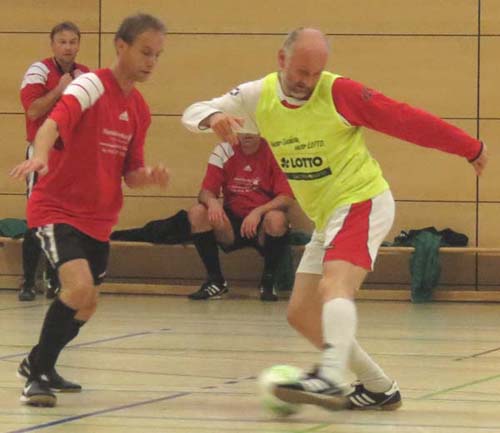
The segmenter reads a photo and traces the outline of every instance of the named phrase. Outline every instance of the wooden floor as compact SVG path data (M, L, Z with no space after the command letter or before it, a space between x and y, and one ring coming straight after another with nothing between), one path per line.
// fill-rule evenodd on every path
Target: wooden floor
M286 300L272 305L247 297L228 298L220 301L194 302L176 296L104 296L97 314L59 359L59 370L65 377L79 381L85 388L81 394L59 395L58 406L49 410L22 406L18 400L23 383L15 377L16 366L36 339L48 303L42 298L32 303L19 303L14 292L0 291L0 432L143 433L149 432L196 433L242 432L247 433L344 433L425 433L500 432L500 305L494 304L437 303L416 306L406 302L384 302L362 301L358 302L360 342L400 384L404 400L404 406L397 412L329 412L313 407L304 407L301 412L287 419L277 419L262 411L256 393L255 377L264 367L286 363L308 368L318 359L318 353L292 331L285 321Z

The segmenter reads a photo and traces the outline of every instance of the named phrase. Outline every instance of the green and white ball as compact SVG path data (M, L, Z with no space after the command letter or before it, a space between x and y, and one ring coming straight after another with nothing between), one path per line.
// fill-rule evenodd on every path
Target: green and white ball
M303 370L297 367L286 365L276 365L262 371L258 378L258 382L260 394L261 404L266 410L274 415L285 417L298 412L300 408L300 404L294 404L285 402L279 399L273 394L273 390L276 385L290 382L294 382L303 376Z

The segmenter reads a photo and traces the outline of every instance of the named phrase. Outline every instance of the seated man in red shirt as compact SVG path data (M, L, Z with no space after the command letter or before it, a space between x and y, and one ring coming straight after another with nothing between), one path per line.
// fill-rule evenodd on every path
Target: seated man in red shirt
M285 212L293 201L293 195L286 178L278 166L267 144L258 134L238 134L239 145L233 147L227 143L217 145L209 158L207 170L198 199L199 203L188 211L193 241L207 271L208 278L198 291L191 294L189 298L195 300L216 299L228 292L228 287L220 267L218 245L226 252L249 246L256 248L264 258L264 269L261 280L260 299L264 301L278 301L274 285L274 272L286 246L289 223ZM218 198L222 189L223 203Z

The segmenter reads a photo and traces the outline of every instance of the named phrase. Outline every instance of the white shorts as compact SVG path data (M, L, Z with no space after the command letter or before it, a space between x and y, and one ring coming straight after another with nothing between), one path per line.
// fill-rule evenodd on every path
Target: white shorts
M373 266L380 246L393 224L395 212L395 203L391 192L388 190L367 201L344 206L335 210L322 231L314 231L311 240L306 246L296 273L323 274L323 265L324 261L342 260L372 271Z

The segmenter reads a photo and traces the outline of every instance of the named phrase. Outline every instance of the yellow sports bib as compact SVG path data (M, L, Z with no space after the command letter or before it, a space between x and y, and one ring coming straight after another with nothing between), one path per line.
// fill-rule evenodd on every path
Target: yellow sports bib
M318 230L322 230L332 212L338 207L367 200L388 189L388 185L377 162L369 154L360 128L346 125L336 110L332 97L332 84L338 76L324 71L310 99L303 105L294 109L285 107L277 96L278 74L272 73L264 78L263 89L257 106L256 119L261 135L267 140L278 163L287 177L297 200L304 211L314 222Z

